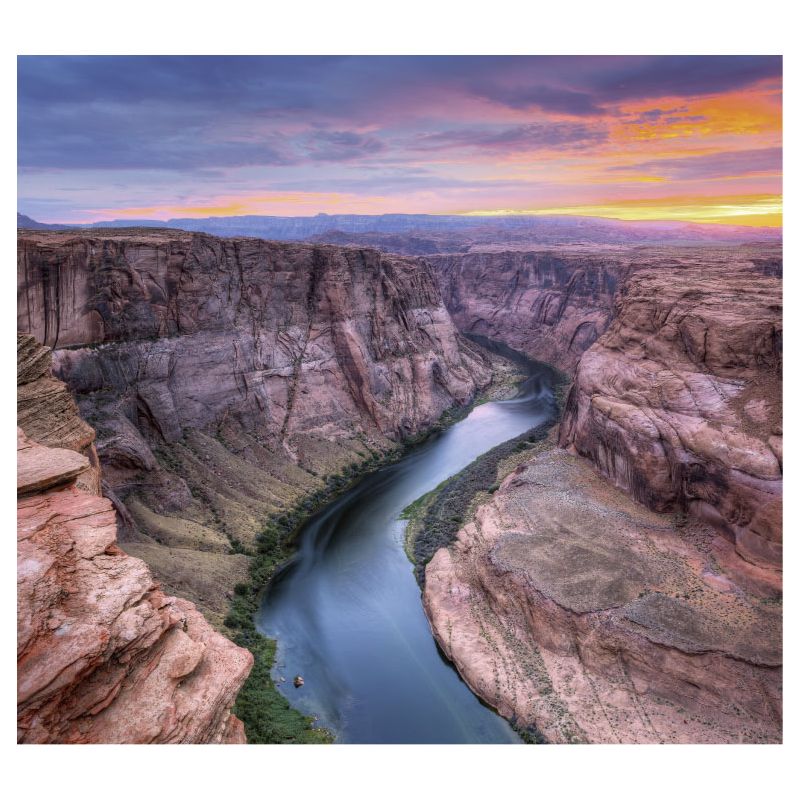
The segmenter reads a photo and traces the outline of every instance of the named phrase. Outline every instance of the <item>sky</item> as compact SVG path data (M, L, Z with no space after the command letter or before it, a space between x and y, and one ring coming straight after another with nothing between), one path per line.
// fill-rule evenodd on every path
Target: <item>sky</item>
M782 219L782 64L780 56L724 56L338 57L217 57L25 56L18 59L18 210L42 222L84 222L123 218L160 219L251 214L302 216L320 213L571 214L617 218L780 226Z

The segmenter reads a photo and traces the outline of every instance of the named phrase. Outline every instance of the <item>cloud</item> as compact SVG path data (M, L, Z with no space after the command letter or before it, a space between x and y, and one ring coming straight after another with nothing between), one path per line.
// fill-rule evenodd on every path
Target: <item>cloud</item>
M781 56L592 56L578 57L549 57L511 58L486 70L484 76L470 84L474 93L491 101L515 109L537 108L544 111L579 116L602 115L611 107L624 102L665 97L694 97L716 94L744 88L763 80L781 81L782 61Z
M706 155L652 160L631 165L610 167L609 172L622 172L635 174L655 175L672 180L703 180L734 177L741 177L759 174L780 174L782 169L782 148L761 148L757 149L723 152Z
M377 138L350 131L318 131L306 138L304 145L305 152L311 160L322 161L348 161L383 152L386 148L385 144Z
M534 123L504 128L466 128L419 135L410 145L411 149L422 151L436 151L458 149L465 149L495 153L528 152L546 150L583 149L605 142L608 137L608 132L604 125L593 125L566 123Z
M489 202L505 207L543 196L551 203L573 202L577 194L597 191L597 175L635 190L630 171L608 168L620 158L608 145L624 140L627 160L639 159L638 174L692 181L698 176L757 175L748 191L779 192L769 157L757 153L780 144L781 57L623 56L484 56L158 57L27 56L18 58L18 158L20 202L32 213L56 217L47 201L73 209L203 204L205 197L267 192L284 186L330 193L349 190L374 198L377 190L402 204L415 191L422 209L459 207L469 192L492 191ZM683 149L706 151L737 146L740 160L689 161L679 157ZM670 159L657 159L656 141L670 138ZM511 154L558 154L557 158L508 159ZM758 84L758 93L739 91ZM713 95L701 103L690 98Z

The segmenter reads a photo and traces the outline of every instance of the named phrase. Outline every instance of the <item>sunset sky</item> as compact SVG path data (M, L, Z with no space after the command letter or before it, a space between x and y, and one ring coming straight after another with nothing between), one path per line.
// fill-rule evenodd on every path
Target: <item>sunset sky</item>
M43 222L81 222L119 218L167 218L246 214L311 215L318 213L575 214L618 218L780 226L781 222L782 69L780 56L348 57L319 57L21 57L18 61L18 210Z

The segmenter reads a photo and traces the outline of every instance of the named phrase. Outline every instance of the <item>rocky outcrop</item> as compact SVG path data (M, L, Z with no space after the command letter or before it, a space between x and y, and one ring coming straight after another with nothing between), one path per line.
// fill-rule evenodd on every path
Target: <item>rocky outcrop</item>
M781 570L782 429L781 376L782 305L780 280L744 267L711 265L700 269L645 269L631 276L617 300L615 319L606 334L584 354L577 369L560 431L560 444L590 459L604 476L650 508L661 511L678 510L708 521L735 544L736 552L747 565L761 568L768 584L769 573ZM779 573L773 576L779 586Z
M615 297L618 289L639 269L672 270L702 270L712 266L721 270L731 267L773 276L780 275L782 258L780 245L763 244L759 245L684 247L563 246L557 249L520 246L516 249L484 248L466 253L427 256L425 260L432 265L445 303L460 331L503 343L535 359L550 363L571 374L582 355L607 329L615 313Z
M46 447L31 440L18 428L17 694L19 743L245 743L242 723L231 714L231 706L252 665L252 655L215 632L191 603L164 594L143 562L122 552L117 544L116 514L110 501L79 486L80 477L91 470L90 460L73 449Z
M518 468L460 532L454 546L439 550L426 568L424 606L439 644L474 691L522 729L551 742L699 743L704 742L775 742L781 740L781 604L754 597L731 580L717 562L725 546L712 529L700 522L683 523L670 516L651 512L605 482L584 459L550 448Z
M81 419L76 404L66 385L52 376L52 350L38 344L34 337L20 332L17 337L17 424L30 438L45 446L65 448L76 451L86 457L89 467L81 470L78 478L80 487L96 494L100 492L100 466L94 444L96 432Z
M429 269L416 261L367 250L215 237L178 231L131 230L97 233L21 232L18 241L18 327L55 348L54 368L77 397L82 415L95 427L107 494L122 514L124 548L146 560L169 590L193 599L216 625L223 621L232 587L246 577L247 557L266 518L323 486L327 475L345 471L395 447L397 441L425 430L451 405L466 403L491 378L488 364L454 328Z

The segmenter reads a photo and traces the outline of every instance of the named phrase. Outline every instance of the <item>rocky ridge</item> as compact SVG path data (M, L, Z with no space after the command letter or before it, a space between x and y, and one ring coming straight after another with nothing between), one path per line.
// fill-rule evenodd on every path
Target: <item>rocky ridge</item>
M748 564L766 571L780 571L782 532L782 422L781 381L782 304L780 280L743 267L711 265L701 270L644 269L631 277L617 299L616 315L610 329L581 359L567 403L559 443L590 459L602 474L648 507L661 511L680 510L709 522L735 545L736 554Z
M439 550L427 566L423 603L437 640L472 689L522 730L551 742L659 743L706 742L775 742L781 739L781 606L753 596L734 583L713 559L714 532L700 522L677 526L673 517L649 511L604 481L585 460L551 447L517 468L460 532L455 545Z

